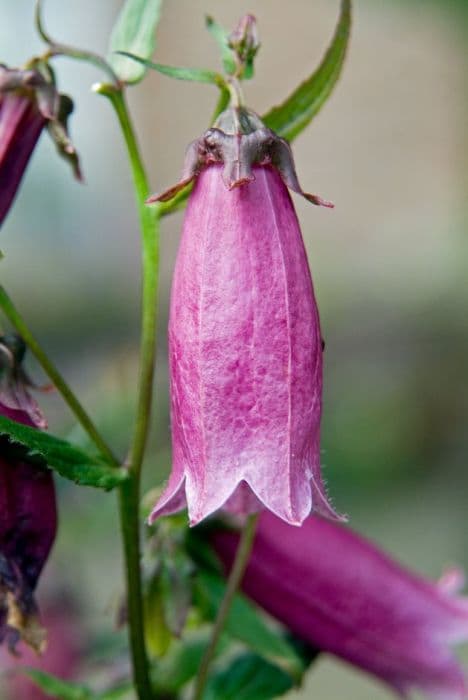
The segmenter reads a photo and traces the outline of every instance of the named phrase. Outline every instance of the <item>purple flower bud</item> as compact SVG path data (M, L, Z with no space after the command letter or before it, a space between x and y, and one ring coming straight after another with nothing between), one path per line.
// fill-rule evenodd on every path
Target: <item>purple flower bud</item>
M42 74L35 70L10 69L0 63L0 225L1 225L14 199L23 175L43 128L47 126L62 155L71 160L76 176L80 177L78 158L75 150L68 137L66 129L66 121L72 108L70 99L58 93L53 85L45 80Z
M256 114L243 110L230 110L220 117L217 125L189 147L181 183L155 199L166 200L191 179L197 178L187 209L172 287L169 329L169 344L173 455L173 468L168 485L153 511L152 519L187 506L192 526L220 508L242 515L265 507L291 524L299 525L312 510L337 518L327 499L320 472L320 425L322 398L322 343L318 311L300 228L285 182L301 193L288 144L263 126ZM330 205L314 195L305 195L315 203Z
M452 644L468 639L468 600L455 594L464 581L458 572L450 572L435 584L403 568L366 540L344 527L313 516L309 517L300 528L293 528L268 513L263 513L260 518L251 558L242 584L244 592L301 638L320 650L334 654L380 678L404 698L411 689L418 689L436 700L463 700L468 689L462 670L449 649ZM225 530L211 534L213 546L228 570L232 564L239 538L237 533Z
M240 20L235 30L229 35L228 42L229 46L235 53L241 64L245 64L253 60L260 46L256 18L250 14L246 14Z
M34 590L55 538L57 522L55 491L51 472L30 459L22 448L11 444L6 437L0 437L0 643L5 640L12 652L20 638L38 651L44 648L45 636L38 622L37 607L33 597ZM15 337L5 336L0 339L0 415L30 426L45 427L45 421L34 400L30 397L27 389L28 383L20 364L24 350Z

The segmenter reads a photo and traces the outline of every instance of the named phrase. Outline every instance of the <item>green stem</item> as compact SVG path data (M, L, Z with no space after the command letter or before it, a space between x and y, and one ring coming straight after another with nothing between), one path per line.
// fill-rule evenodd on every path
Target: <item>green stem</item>
M92 64L106 72L116 87L120 87L120 80L106 60L94 52L81 49L60 43L53 40L46 30L42 18L42 0L36 0L35 15L35 22L37 30L41 38L49 45L49 49L41 58L47 61L50 58L56 56L67 56L73 59L85 61Z
M109 98L117 114L126 144L134 181L142 239L142 300L140 365L138 387L138 401L134 431L129 458L130 468L139 474L143 459L148 436L151 414L155 358L159 261L159 227L160 207L148 207L145 202L150 193L148 181L142 162L135 135L122 91L108 85L100 85L97 91Z
M120 520L124 545L126 576L129 635L132 658L134 684L140 700L151 700L153 696L150 679L148 658L145 641L142 592L141 547L139 525L139 510L141 469L148 437L151 413L155 362L158 276L159 266L159 207L147 207L145 202L149 194L149 185L123 92L111 85L100 85L97 91L109 98L118 118L127 149L134 182L142 240L142 301L140 361L135 425L128 460L129 481L120 488Z
M216 651L216 648L230 610L233 599L241 583L246 568L248 563L255 535L258 518L258 514L249 515L243 529L240 541L237 548L236 555L228 580L225 593L219 609L217 617L214 624L211 638L201 662L193 697L193 700L202 700L205 687L208 677L209 667Z
M4 288L0 285L0 307L8 319L24 340L36 358L75 416L80 424L106 459L118 467L119 461L100 434L93 422L59 371L49 358L28 327L25 321L18 311Z
M137 475L129 470L129 478L121 486L119 492L119 509L121 529L124 546L124 552L127 598L127 620L132 663L133 681L139 700L153 700L154 697L150 680L149 667L145 639L142 591L141 556L139 521L139 501L140 483Z

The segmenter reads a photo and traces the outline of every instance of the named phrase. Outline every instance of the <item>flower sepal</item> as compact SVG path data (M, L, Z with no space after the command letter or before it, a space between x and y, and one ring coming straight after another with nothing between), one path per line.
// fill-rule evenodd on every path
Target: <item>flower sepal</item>
M148 204L169 201L196 178L208 165L220 163L224 165L222 176L226 188L230 190L247 184L255 179L253 169L255 165L270 166L277 170L285 185L291 190L299 194L315 205L333 208L333 204L317 195L307 193L301 187L297 176L291 148L286 140L278 136L270 129L266 127L255 112L242 106L231 106L220 115L212 128L208 129L202 136L190 143L187 149L182 175L179 182L162 193L151 196L147 201Z

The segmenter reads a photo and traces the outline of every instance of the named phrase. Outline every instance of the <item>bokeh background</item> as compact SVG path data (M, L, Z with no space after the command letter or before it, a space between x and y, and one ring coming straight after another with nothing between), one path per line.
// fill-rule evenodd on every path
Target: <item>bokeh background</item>
M468 3L445 0L355 0L353 35L345 71L330 101L294 145L298 172L306 188L336 202L335 211L320 210L296 200L311 264L326 343L322 463L337 508L349 514L352 526L392 552L401 561L432 578L454 562L468 567L467 475L468 435L468 287L466 94ZM43 135L15 204L1 232L0 278L31 325L109 438L124 454L132 427L139 325L139 238L130 175L115 119L107 102L89 90L102 76L96 69L61 58L56 63L60 86L77 100L71 133L81 153L86 185L76 184ZM158 33L157 60L164 63L212 68L220 65L215 44L203 28L203 14L212 13L222 24L233 27L241 13L251 11L258 17L263 45L257 60L256 78L246 89L249 104L260 113L283 99L318 62L332 34L338 11L338 0L241 0L166 0ZM94 673L111 635L116 646L125 642L114 630L117 602L122 592L115 498L60 482L60 534L42 586L42 595L63 588L75 596L85 637L94 640ZM216 97L211 87L176 82L154 73L130 92L131 107L154 191L173 183L180 172L185 144L206 129ZM161 248L162 266L156 401L151 445L145 467L147 488L162 482L170 466L166 341L168 293L182 219L181 212L163 221ZM67 2L47 0L46 17L49 32L59 39L103 53L121 0ZM384 700L393 696L370 678L325 655L318 660L298 698ZM33 0L0 0L0 59L17 66L42 48L33 31ZM84 441L57 395L42 399L54 433ZM30 361L31 375L42 382L40 370Z

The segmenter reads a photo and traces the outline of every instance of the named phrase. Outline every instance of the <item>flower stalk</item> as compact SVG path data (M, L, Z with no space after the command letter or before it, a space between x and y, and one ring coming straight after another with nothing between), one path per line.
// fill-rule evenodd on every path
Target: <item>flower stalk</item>
M109 85L99 85L96 91L108 97L117 115L126 145L134 182L142 239L142 302L140 360L137 409L133 437L127 461L129 479L122 487L119 495L121 528L124 544L127 590L127 604L130 644L132 656L134 681L140 700L150 700L153 696L149 674L149 666L144 633L144 615L142 597L141 551L139 524L139 510L141 469L148 437L151 414L153 381L155 368L157 295L159 264L159 208L150 208L144 205L150 190L133 127L122 90Z
M209 644L202 659L199 672L197 676L193 700L202 700L204 690L208 677L209 669L215 654L217 645L222 632L235 595L242 581L244 573L247 567L254 541L259 514L257 513L247 517L236 552L235 558L227 583L225 594L220 606L217 617L214 624L212 633Z

